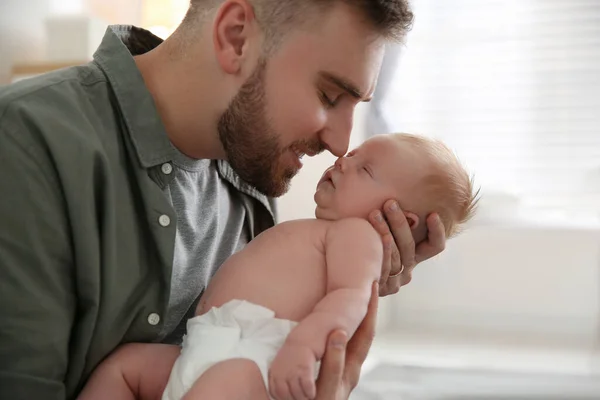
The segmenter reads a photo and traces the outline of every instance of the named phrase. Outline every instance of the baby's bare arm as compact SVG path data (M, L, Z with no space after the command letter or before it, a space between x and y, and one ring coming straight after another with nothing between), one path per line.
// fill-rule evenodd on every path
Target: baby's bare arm
M180 352L180 348L172 345L131 343L123 346L118 349L101 364L97 368L79 396L77 400L94 400L98 399L123 400L160 400L169 378L171 370Z
M383 253L381 238L366 220L356 219L344 219L334 223L328 228L325 241L325 252L327 267L327 294L316 306L312 313L308 316L290 333L287 342L307 346L311 348L318 360L324 355L327 336L335 329L343 329L350 338L354 333L366 314L373 283L380 278Z

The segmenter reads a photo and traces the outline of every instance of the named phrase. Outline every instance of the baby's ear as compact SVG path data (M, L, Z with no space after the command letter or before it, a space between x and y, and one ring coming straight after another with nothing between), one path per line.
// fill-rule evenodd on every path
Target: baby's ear
M415 230L419 225L419 216L411 212L405 211L404 213L407 220L411 229L411 230Z
M412 235L416 244L418 244L427 239L428 234L427 227L426 223L420 223L421 219L415 213L409 212L404 212L406 218L408 223L411 230ZM422 218L423 222L425 222L425 217Z

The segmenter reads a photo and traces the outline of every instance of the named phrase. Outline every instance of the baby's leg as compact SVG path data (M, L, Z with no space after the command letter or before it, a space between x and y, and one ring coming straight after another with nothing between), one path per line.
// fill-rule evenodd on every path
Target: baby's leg
M218 363L211 367L198 378L190 390L182 400L202 400L206 399L217 400L270 400L264 382L263 378L258 367L253 361L246 359L230 359Z

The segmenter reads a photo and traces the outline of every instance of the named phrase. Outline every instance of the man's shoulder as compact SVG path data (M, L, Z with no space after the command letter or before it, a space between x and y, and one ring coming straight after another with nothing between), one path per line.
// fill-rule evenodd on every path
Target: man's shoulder
M85 149L81 144L96 140L94 127L104 124L99 118L102 114L102 107L110 106L110 97L108 84L104 75L94 63L85 65L65 68L0 87L0 141L3 135L10 135L12 139L26 147L40 147L51 149L62 146L67 148L70 143L77 143L80 149Z
M0 87L0 118L5 118L7 113L15 109L23 109L23 105L37 105L41 103L48 108L57 108L62 103L70 101L79 94L83 94L89 86L107 81L99 68L93 62L85 65L68 67L42 74ZM47 104L46 100L53 101Z

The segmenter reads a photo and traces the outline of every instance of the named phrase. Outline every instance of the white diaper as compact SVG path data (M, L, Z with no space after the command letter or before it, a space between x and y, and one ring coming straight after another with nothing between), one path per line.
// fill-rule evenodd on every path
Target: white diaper
M206 370L217 363L228 359L237 358L249 359L255 362L259 368L268 389L268 370L275 356L284 343L288 335L298 322L275 318L275 313L269 309L243 300L233 300L218 308L214 308L202 315L189 319L187 323L187 333L183 340L181 353L174 365L167 385L161 400L180 400Z

